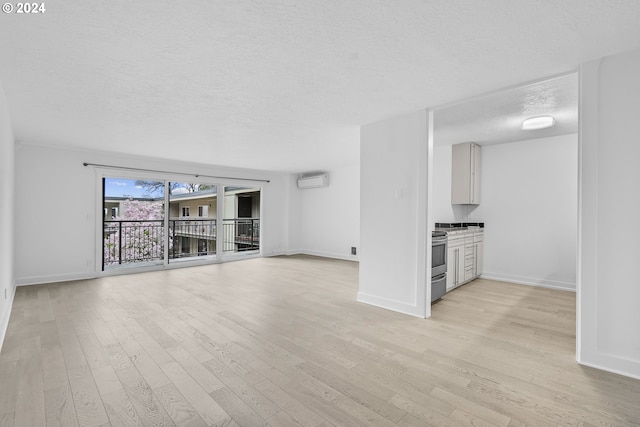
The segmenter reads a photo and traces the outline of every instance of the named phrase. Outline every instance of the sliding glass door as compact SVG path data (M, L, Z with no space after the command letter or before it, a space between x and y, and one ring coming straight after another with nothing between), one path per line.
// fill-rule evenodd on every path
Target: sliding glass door
M260 187L225 186L200 182L179 182L160 179L109 177L102 178L102 236L103 270L131 267L161 266L174 263L206 260L219 261L223 256L246 255L260 253ZM218 198L218 189L222 189L222 196Z
M209 184L180 182L172 182L168 184L170 189L169 198L169 263L178 260L187 260L205 256L215 256L217 252L217 186Z
M164 181L106 177L103 182L103 269L137 265L151 265L164 263L166 243L165 222L165 186Z
M242 187L228 186L224 188L224 217L223 221L224 233L224 240L223 249L226 254L242 252L259 251L260 247L260 187Z

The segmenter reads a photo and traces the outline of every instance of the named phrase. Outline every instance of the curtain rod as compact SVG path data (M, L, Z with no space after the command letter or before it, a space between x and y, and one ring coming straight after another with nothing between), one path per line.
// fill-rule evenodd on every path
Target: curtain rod
M84 162L82 166L95 166L99 167L116 169L148 172L163 173L175 174L180 175L192 175L197 178L201 177L219 179L231 180L254 181L261 182L270 183L270 180L261 179L243 178L221 176L217 176L198 174L189 174L174 172L139 168L118 166L92 163Z

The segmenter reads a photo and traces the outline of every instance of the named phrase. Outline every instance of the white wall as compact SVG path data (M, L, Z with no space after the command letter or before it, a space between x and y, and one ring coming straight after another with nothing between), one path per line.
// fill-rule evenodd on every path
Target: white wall
M96 235L101 217L97 205L102 197L97 191L97 174L95 168L82 166L84 162L171 171L187 174L234 176L253 179L271 179L270 183L263 185L263 205L261 231L263 242L262 255L272 255L286 253L288 248L288 205L289 175L282 173L272 173L210 166L132 156L123 156L92 151L80 151L18 143L16 151L16 204L15 230L17 237L15 247L16 266L15 275L18 285L92 277L100 270L101 261L96 254ZM194 176L176 175L176 179L189 180ZM118 177L118 171L114 170L113 175Z
M288 252L289 255L297 254L301 253L301 226L302 222L301 213L301 193L297 186L297 174L290 174L289 177L288 219L288 241L289 245Z
M576 280L578 165L577 134L482 147L481 182L481 203L474 215L484 220L485 226L483 277L528 284L575 290Z
M313 255L350 260L357 260L358 256L352 256L350 250L352 246L360 247L360 174L359 163L350 166L337 169L329 170L329 186L320 188L302 189L295 188L299 219L298 230L297 252ZM298 179L296 174L293 179Z
M640 210L640 200L638 188L640 181L640 149L638 123L640 115L640 49L585 64L581 68L581 129L580 152L581 160L580 183L581 187L580 202L582 210L580 220L580 261L579 265L577 358L580 363L619 373L640 379L640 334L637 329L640 324L640 291L638 268L640 253L636 218Z
M427 152L429 117L426 110L361 127L360 198L360 219L361 235L359 301L421 317L431 314L426 307L425 275L427 252L426 219L427 179Z
M15 160L14 149L15 148L10 119L2 83L0 82L0 212L0 257L0 350L1 350L9 320L11 308L15 292L14 269L14 257L13 253L14 237L13 223L14 213L14 164Z
M481 166L481 202L479 206L452 206L450 202L451 176L451 146L439 146L434 149L434 222L469 221L485 221L484 256L484 268L483 277L520 283L575 290L576 278L577 211L577 134L572 134L482 147Z

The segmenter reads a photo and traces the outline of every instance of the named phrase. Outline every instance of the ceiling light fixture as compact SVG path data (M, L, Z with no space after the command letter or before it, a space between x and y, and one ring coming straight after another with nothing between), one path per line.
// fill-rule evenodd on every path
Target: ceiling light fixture
M553 126L555 123L555 119L551 116L546 115L542 116L538 116L529 118L523 121L522 126L522 130L534 130L547 128Z

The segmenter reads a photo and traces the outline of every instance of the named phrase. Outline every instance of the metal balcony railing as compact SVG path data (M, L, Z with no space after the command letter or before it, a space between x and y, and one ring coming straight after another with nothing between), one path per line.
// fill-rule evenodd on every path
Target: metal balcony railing
M223 252L241 252L246 251L259 250L260 240L260 220L252 218L235 218L231 219L223 219Z
M164 261L164 248L168 245L168 258L173 259L205 255L216 254L217 227L217 219L205 218L170 218L169 223L169 232L165 234L164 220L104 220L104 265L109 266L143 262ZM223 249L224 253L260 250L260 219L252 219L234 218L223 220Z
M192 217L182 217L180 218L171 218L169 222L170 232L170 246L169 259L183 258L197 256L212 255L216 253L217 219Z
M103 261L104 265L122 264L127 263L146 262L164 259L164 242L165 238L164 227L164 220L111 220L109 221L104 221L104 256Z

